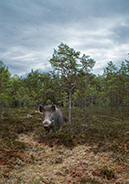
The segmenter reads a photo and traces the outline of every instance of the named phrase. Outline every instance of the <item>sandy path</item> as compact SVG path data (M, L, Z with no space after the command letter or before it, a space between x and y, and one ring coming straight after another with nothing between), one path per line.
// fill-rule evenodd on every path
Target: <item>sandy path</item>
M116 183L125 184L129 183L127 169L122 168L120 172L117 171L122 167L114 162L111 156L111 153L101 153L95 154L91 151L91 147L85 145L81 145L77 146L72 149L57 145L50 147L46 145L39 143L33 139L33 135L20 134L18 140L27 144L29 148L23 153L21 153L21 159L18 158L14 164L15 168L9 174L8 179L2 178L0 181L1 184L6 184L4 183L13 184L24 183L28 184L32 183L33 184L44 184L42 183L48 184L73 183L73 182L77 183L81 183L80 180L89 183L94 181L97 183ZM112 168L115 175L109 178L103 177L100 173L100 169L105 167Z

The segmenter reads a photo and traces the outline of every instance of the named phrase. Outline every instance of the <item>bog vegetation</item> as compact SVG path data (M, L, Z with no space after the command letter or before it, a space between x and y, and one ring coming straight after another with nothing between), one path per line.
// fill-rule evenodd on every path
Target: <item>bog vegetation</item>
M38 142L48 144L51 148L55 145L63 145L71 148L79 144L87 144L92 145L96 144L96 146L91 149L93 153L112 151L112 158L117 162L126 163L126 169L128 169L127 163L129 150L129 100L129 60L122 61L120 66L118 69L111 60L105 68L102 75L97 76L91 72L95 64L94 60L84 54L80 57L80 52L77 52L65 44L61 43L58 47L58 50L54 50L53 56L49 61L53 67L53 71L46 73L41 73L37 70L35 71L31 70L26 77L20 77L17 75L11 76L8 67L0 60L0 145L0 164L9 166L9 169L14 167L13 164L17 158L23 161L22 154L27 149L27 145L23 142L17 140L19 134L25 133L23 134L33 133L34 137ZM41 122L41 118L37 111L38 104L56 104L63 112L69 123L64 124L63 128L57 134L53 133L47 136L44 131ZM110 168L105 167L94 172L95 177L99 172L98 177L102 176L111 179L116 179L116 172ZM81 179L77 182L84 183L88 182L95 183L99 183L94 178ZM8 180L8 170L0 175ZM68 167L66 172L70 173L70 169ZM71 176L73 180L75 179L75 176ZM30 164L33 159L35 158L31 158Z

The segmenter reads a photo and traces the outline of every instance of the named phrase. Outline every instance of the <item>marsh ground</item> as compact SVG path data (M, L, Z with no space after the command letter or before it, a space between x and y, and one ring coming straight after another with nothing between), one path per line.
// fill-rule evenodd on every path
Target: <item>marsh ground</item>
M94 184L105 184L109 183L118 184L125 184L129 183L129 120L121 120L93 117L92 126L75 120L72 124L67 123L63 127L57 134L51 133L47 135L42 127L41 118L37 112L27 114L23 111L16 110L18 111L12 111L10 115L0 122L0 183L3 184L7 183L10 184L22 184L20 183L37 184L47 183L56 184L60 183L83 184L87 183Z

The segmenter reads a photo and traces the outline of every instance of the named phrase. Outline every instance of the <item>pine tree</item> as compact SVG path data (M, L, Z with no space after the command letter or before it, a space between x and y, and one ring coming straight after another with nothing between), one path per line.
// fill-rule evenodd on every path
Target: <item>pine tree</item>
M77 52L72 48L71 48L67 45L63 43L62 43L58 46L58 50L55 50L54 48L54 53L51 59L50 58L50 62L55 71L58 71L60 74L60 76L63 76L66 80L69 86L69 122L71 122L71 118L72 104L72 92L76 86L77 81L77 77L78 67L77 61L79 58L80 52L77 51Z

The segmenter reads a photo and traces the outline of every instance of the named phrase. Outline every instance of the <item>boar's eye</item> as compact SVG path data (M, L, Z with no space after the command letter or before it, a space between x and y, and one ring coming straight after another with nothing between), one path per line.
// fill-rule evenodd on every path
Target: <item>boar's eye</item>
M52 114L52 111L49 115L50 118Z
M56 108L55 105L52 105L51 108L52 111L54 112Z

